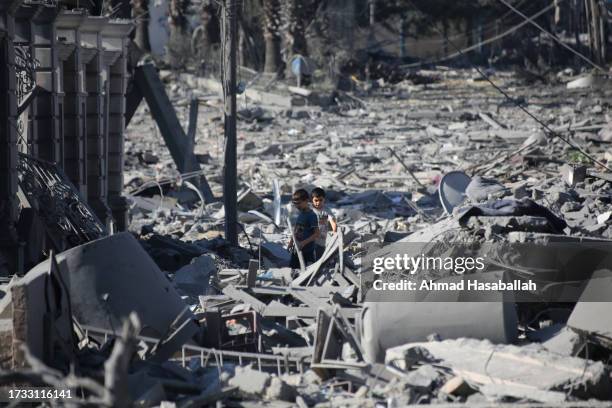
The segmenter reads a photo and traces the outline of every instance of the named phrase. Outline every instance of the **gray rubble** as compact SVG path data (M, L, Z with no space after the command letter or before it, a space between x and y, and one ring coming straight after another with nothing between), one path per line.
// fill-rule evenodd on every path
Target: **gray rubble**
M485 405L502 403L607 404L611 397L609 362L612 330L607 303L582 301L557 305L523 303L494 294L484 302L453 303L456 299L429 299L430 303L372 301L367 296L373 272L364 255L386 256L411 243L416 254L437 250L440 244L464 241L479 243L588 242L612 243L612 182L609 174L543 131L495 92L471 80L474 71L443 68L419 72L433 83L416 85L407 80L393 85L381 82L376 90L355 90L359 102L297 106L280 90L275 104L249 90L239 126L238 148L240 247L231 247L223 238L224 208L220 202L208 202L189 184L190 174L181 175L145 105L137 110L127 130L125 190L130 204L130 232L108 236L57 254L3 287L0 304L1 380L53 371L60 351L44 348L41 338L65 354L64 361L79 362L79 377L91 377L140 406L206 406L218 403L230 406L401 406L411 404ZM510 72L496 71L495 80L529 102L529 107L560 132L575 128L572 139L600 161L609 162L609 88L597 88L585 93L564 83L533 89ZM211 80L162 72L170 99L185 129L191 98L197 98L199 111L194 153L215 197L222 195L222 104ZM341 231L328 237L322 259L297 271L289 268L288 225L295 217L289 194L297 188L323 187ZM57 333L47 334L48 315L53 315ZM108 379L113 373L125 380L123 389ZM50 284L55 302L43 303ZM34 374L23 370L24 361L38 368ZM453 281L453 276L436 276L441 281ZM57 384L69 381L58 375Z

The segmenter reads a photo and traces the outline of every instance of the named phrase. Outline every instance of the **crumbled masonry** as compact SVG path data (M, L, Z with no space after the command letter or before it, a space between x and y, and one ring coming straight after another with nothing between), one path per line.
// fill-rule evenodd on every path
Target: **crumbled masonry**
M238 247L225 240L224 175L224 86L216 76L217 44L205 53L205 67L166 63L134 46L135 20L99 16L61 1L0 0L0 62L33 54L39 63L21 72L16 60L0 68L1 112L15 128L0 136L0 161L11 164L0 168L0 214L15 220L12 242L0 235L0 402L4 387L47 387L72 390L77 400L58 406L145 407L377 407L430 406L603 407L612 405L612 172L612 86L612 78L583 68L522 69L497 62L512 58L502 42L487 60L486 75L514 98L510 101L491 86L476 69L445 61L418 66L404 56L395 64L368 50L368 61L352 60L332 85L320 71L329 69L304 58L310 75L281 77L238 65L237 193ZM339 227L336 233L329 231L316 261L291 268L297 211L291 194L299 188L311 192L316 186L325 190L327 205ZM484 282L546 282L546 287L524 291L490 291L483 297L464 291L377 291L374 281L388 277L392 283L424 280L453 284L476 278ZM484 271L394 267L380 273L372 260L392 257L399 253L416 257L483 257L487 266ZM173 12L209 3L170 1ZM518 108L517 103L537 116L555 133L550 133ZM500 249L518 245L528 262ZM154 29L163 1L150 5ZM10 248L24 270L15 269L4 247ZM300 45L296 26L290 32L294 48ZM270 37L270 21L260 36ZM9 80L19 75L20 90ZM558 134L585 151L570 147ZM241 48L240 64L250 50ZM248 49L251 36L239 40ZM247 18L239 30L249 32Z

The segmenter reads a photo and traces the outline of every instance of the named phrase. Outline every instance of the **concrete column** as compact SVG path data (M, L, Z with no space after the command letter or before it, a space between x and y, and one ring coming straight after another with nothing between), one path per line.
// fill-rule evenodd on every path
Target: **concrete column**
M86 111L87 145L87 185L88 203L101 221L107 225L110 218L110 210L107 205L107 154L108 154L105 124L107 85L108 80L107 69L104 63L104 56L101 37L101 31L108 22L108 18L98 17L89 17L81 24L81 36L80 40L82 49L95 50L96 54L86 66L85 71L85 79L87 96Z
M38 129L32 126L32 118L36 113L36 104L31 103L30 96L36 85L36 73L37 61L34 59L32 47L32 26L31 22L38 12L41 7L37 5L23 5L16 10L15 15L15 34L13 40L15 55L16 86L17 106L27 106L18 117L17 126L19 151L38 157Z
M58 53L63 66L61 71L62 77L63 107L64 161L64 172L80 192L83 199L87 200L86 167L86 123L85 119L86 109L85 72L85 57L81 49L80 40L80 26L86 17L85 11L64 11L56 18L56 33ZM92 57L96 54L90 52L88 56Z
M36 136L37 150L37 158L50 162L56 163L60 169L63 168L63 157L62 150L63 142L60 127L61 117L59 109L59 67L56 48L56 40L54 22L59 10L53 5L41 5L30 22L31 42L32 55L37 64L35 69L37 92L32 103L32 114L31 120L33 132Z
M8 261L6 268L0 265L0 274L10 274L22 271L23 260L19 258L18 242L16 225L18 218L18 207L17 192L18 188L17 165L17 141L16 128L17 110L16 91L15 55L13 43L15 31L14 22L14 11L20 2L0 1L0 62L0 119L0 170L0 251L6 254Z
M108 66L108 136L108 203L118 231L126 231L128 224L127 216L128 206L126 199L121 195L123 188L125 111L126 106L127 74L128 47L129 35L133 27L128 21L114 21L110 22L102 31L102 40Z

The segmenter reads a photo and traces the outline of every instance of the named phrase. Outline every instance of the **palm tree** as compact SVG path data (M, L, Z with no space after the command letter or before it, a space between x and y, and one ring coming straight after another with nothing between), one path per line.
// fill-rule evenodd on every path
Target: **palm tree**
M132 16L136 21L136 27L134 35L134 41L141 50L146 53L150 53L151 49L148 32L149 14L149 7L148 0L132 0Z
M281 19L281 9L280 0L263 0L264 22L265 59L264 71L270 73L278 73L282 69L281 64L281 37L280 33Z
M308 55L307 44L305 32L306 11L308 7L307 1L303 0L288 0L285 2L286 6L286 11L288 42L287 46L288 50L288 57L299 54L304 56Z
M189 55L189 44L187 40L188 21L186 16L189 5L189 0L169 0L169 14L168 18L169 32L169 39L167 49L170 65L176 69L184 65Z

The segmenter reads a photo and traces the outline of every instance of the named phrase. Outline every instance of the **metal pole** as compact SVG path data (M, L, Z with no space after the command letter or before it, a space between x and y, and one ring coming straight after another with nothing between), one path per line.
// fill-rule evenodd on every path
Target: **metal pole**
M224 118L225 130L224 184L223 188L225 216L225 238L233 246L238 246L237 221L237 174L236 131L236 61L237 39L237 24L238 0L225 0L223 4L224 17L224 66L223 70L225 106Z
M406 15L405 13L401 13L400 18L400 57L405 59L406 55L406 30L407 20Z

